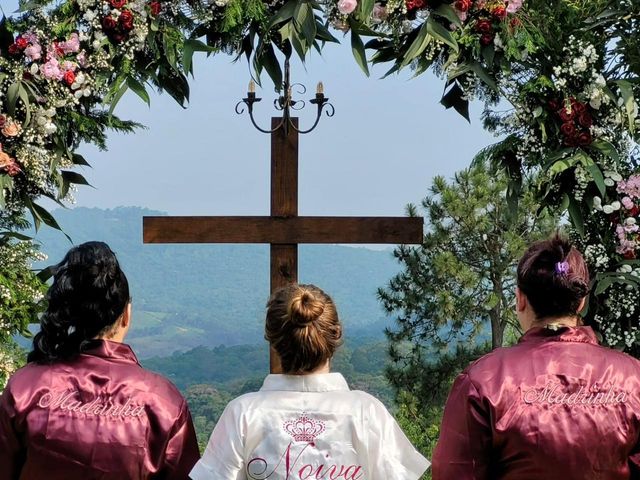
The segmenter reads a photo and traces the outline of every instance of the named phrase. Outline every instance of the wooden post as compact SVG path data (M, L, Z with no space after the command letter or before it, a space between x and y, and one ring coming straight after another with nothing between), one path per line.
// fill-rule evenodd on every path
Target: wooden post
M281 129L271 134L271 217L294 217L298 215L298 169L299 133L295 128ZM298 244L270 244L271 270L270 288L272 293L285 286L298 281ZM270 373L282 373L282 368L276 352L271 347L270 358ZM272 129L277 127L281 122L282 118L272 117ZM293 126L298 127L298 119L293 117L292 122Z
M293 128L289 128L288 136L282 128L271 134L271 217L296 217L298 213L298 132ZM282 287L298 281L298 244L271 244L271 293ZM276 127L283 120L280 118L272 118L272 128ZM298 118L292 118L293 125L298 126Z

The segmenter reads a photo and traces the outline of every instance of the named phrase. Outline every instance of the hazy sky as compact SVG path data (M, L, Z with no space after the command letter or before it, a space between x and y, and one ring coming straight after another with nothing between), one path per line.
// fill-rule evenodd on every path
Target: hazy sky
M378 79L385 70L380 69L370 78L365 77L352 58L348 38L343 45L327 45L323 57L313 54L306 70L298 64L293 68L293 80L307 84L310 99L319 80L324 82L326 94L337 109L335 118L324 118L316 132L302 138L300 166L300 213L306 215L403 215L405 204L423 199L433 175L449 175L468 165L474 154L495 139L483 132L477 117L471 126L453 111L447 111L438 104L444 83L428 74L411 80L409 73L382 80ZM113 207L123 205L143 206L176 214L198 215L267 214L269 207L269 137L254 130L246 116L236 116L234 106L245 95L250 77L246 60L234 64L231 57L221 54L207 59L202 54L196 61L196 78L192 83L191 105L184 111L167 95L154 95L150 109L134 95L128 94L118 106L117 115L144 123L149 129L130 136L111 134L108 152L99 152L90 146L81 149L94 168L84 172L96 189L82 187L77 195L77 206ZM263 90L258 92L265 100L257 106L257 116L266 126L272 113L273 87L265 77ZM17 6L17 0L1 0L8 12ZM303 127L313 119L310 109L301 120Z

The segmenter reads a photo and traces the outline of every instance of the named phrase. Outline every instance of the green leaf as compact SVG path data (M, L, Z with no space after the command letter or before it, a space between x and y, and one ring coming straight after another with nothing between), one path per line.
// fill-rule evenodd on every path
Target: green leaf
M14 116L15 114L16 107L19 96L20 82L13 82L9 87L7 91L7 111L9 115Z
M203 42L197 39L186 39L184 43L183 50L183 57L182 61L185 74L193 74L193 57L196 52L205 52L208 54L217 51L217 49L213 47L207 45Z
M29 125L31 120L31 108L28 93L21 82L18 89L18 95L23 104L23 106L25 109L25 120L23 126L25 127Z
M112 115L117 105L128 89L128 85L126 81L123 81L120 86L116 93L111 97L107 100L110 104L109 115Z
M428 33L433 37L450 46L456 53L459 52L459 48L458 44L449 30L440 23L432 16L427 19L426 24Z
M444 18L448 20L453 24L459 27L462 27L462 23L458 15L452 6L447 4L443 4L431 12L436 15Z
M573 226L581 237L585 237L585 229L584 220L580 206L580 204L573 198L571 198L569 203L568 210Z
M351 45L353 54L356 61L365 74L369 76L370 74L366 57L365 49L364 44L360 36L356 31L352 29L351 32Z
M372 15L376 0L360 0L358 3L358 12L360 15L362 21L367 21L370 16Z
M496 81L492 78L488 71L478 62L472 62L470 65L471 70L488 86L492 89L497 92L498 88Z
M290 20L294 15L297 5L298 7L299 0L290 0L277 12L272 16L269 22L269 29L273 28L276 24Z
M149 106L150 106L150 97L143 84L142 84L136 79L132 77L127 77L127 86Z
M470 123L469 106L469 101L464 96L464 92L457 82L454 82L454 86L442 97L441 104L448 109L453 108Z
M433 38L429 36L429 31L428 24L424 23L420 28L418 33L416 37L405 54L403 60L401 64L401 68L406 66L410 64L414 59L423 53Z
M625 108L627 113L629 130L632 134L635 130L635 126L634 107L635 101L632 84L628 81L624 80L620 80L616 82L620 89L621 94L623 99Z
M61 171L61 175L64 180L65 181L72 184L91 186L84 176L76 172L70 171Z
M90 165L82 155L75 153L73 153L71 159L74 165L77 165L90 166Z
M296 10L294 17L294 23L296 27L296 31L301 33L305 40L306 46L311 46L315 40L316 34L317 33L315 16L313 9L309 3L301 2ZM304 61L304 56L300 58Z
M606 186L604 182L604 176L599 166L587 155L583 153L582 163L592 177L602 197L606 196Z
M604 155L612 160L617 163L620 163L621 161L620 155L614 145L604 140L598 140L592 143L591 147L596 149Z

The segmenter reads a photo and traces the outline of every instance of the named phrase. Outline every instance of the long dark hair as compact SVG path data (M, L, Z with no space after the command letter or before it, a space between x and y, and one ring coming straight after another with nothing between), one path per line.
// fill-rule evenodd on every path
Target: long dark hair
M44 363L68 359L80 353L89 341L111 329L123 313L130 299L128 281L118 262L116 257L107 244L100 242L89 242L72 248L55 268L54 279L47 295L48 307L41 319L41 328L33 340L33 348L28 357L28 361Z
M517 270L517 282L520 289L527 297L538 319L575 316L582 300L589 292L589 271L582 254L566 239L557 234L550 239L535 243L529 248L520 261Z

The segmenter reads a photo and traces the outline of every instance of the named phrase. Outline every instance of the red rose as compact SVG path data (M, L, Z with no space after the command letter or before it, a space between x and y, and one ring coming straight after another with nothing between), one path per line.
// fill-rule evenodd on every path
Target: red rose
M492 33L493 29L493 27L491 21L487 19L480 19L476 24L476 29L478 32L487 34L488 33Z
M121 33L117 32L119 33L114 33L111 37L112 40L116 43L122 43L127 37L127 35L122 33Z
M69 70L67 71L66 71L63 77L63 81L70 87L75 82L76 76L74 72L70 70Z
M22 50L24 50L29 44L27 40L21 36L20 36L16 39L15 43L18 48Z
M0 129L4 127L6 123L7 118L6 115L2 114L0 114ZM0 146L1 148L1 144Z
M113 8L115 8L119 9L125 6L127 2L127 0L110 0L110 3Z
M119 19L119 23L123 30L128 31L129 31L133 30L134 26L133 22L134 18L133 14L129 11L128 10L124 10L120 16Z
M582 127L586 128L590 128L593 124L593 118L588 112L584 112L579 115L578 120L579 123Z
M22 171L19 165L15 161L5 167L6 172L10 177L14 177L21 173Z
M8 47L8 53L13 56L16 56L21 54L22 52L22 50L14 43Z
M510 22L510 26L515 29L521 25L521 22L519 18L517 17L513 17Z
M492 44L494 40L495 36L491 33L486 33L481 36L480 41L482 45L487 46Z
M505 6L503 5L502 5L494 7L491 11L491 12L496 18L501 20L507 17L507 11Z
M583 146L587 146L591 144L593 142L593 138L589 132L584 132L579 135L577 140L578 140L579 145Z
M149 4L151 14L154 16L158 16L160 14L162 9L161 4L159 1L154 1ZM470 0L465 0L468 1L472 1Z
M64 49L60 46L59 42L54 42L53 44L55 51L56 56L59 57L63 57L65 54Z
M626 251L624 254L625 259L629 260L633 260L637 257L636 256L634 251Z
M586 105L580 102L578 102L574 100L572 100L572 106L576 113L577 114L579 115L585 112L586 112Z
M425 7L425 1L423 0L406 0L405 2L407 10L410 12L415 10L420 9Z
M567 136L564 140L564 144L569 147L574 147L578 146L578 141L577 137L571 137Z
M456 9L462 12L466 12L471 8L472 4L472 0L457 0L455 4Z
M560 107L559 101L555 99L553 99L548 101L548 107L553 111L558 111Z
M633 217L635 217L639 215L640 213L640 207L639 207L636 205L634 205L632 209L629 211L629 215Z
M566 122L568 123L564 123L561 127L561 130L562 134L566 137L574 137L576 133L576 127L574 123L572 122Z
M102 26L104 30L108 32L113 30L117 27L117 23L115 19L110 16L108 16L103 18L102 22Z
M573 108L567 107L563 107L558 113L559 116L562 121L566 123L574 119L575 117L575 111Z

